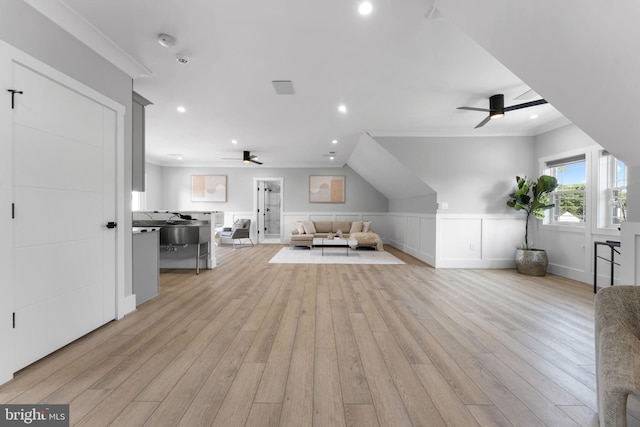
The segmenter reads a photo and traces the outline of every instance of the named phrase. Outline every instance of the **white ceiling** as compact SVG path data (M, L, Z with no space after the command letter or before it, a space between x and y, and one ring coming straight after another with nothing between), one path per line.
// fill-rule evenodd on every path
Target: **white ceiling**
M180 2L167 0L63 0L72 9L137 62L152 72L134 79L134 90L154 103L147 108L147 161L160 165L261 167L240 162L243 149L256 154L266 167L325 167L345 164L363 131L373 135L440 135L534 135L568 122L551 104L515 111L477 130L472 128L484 118L486 113L456 110L459 105L488 108L488 96L504 92L506 106L523 102L514 98L530 88L492 57L433 8L430 0L373 0L374 12L365 18L357 13L358 0L328 0L318 3L302 0L239 1L223 0L193 0ZM292 80L296 95L276 95L271 80ZM175 48L164 48L156 41L159 33L169 33L177 39ZM190 62L184 66L174 59L179 52L190 56ZM343 102L348 108L347 114L338 113L337 108ZM335 160L322 156L336 150ZM186 114L175 111L180 104L187 109ZM533 121L528 117L535 112L539 117ZM181 161L169 154L182 154Z

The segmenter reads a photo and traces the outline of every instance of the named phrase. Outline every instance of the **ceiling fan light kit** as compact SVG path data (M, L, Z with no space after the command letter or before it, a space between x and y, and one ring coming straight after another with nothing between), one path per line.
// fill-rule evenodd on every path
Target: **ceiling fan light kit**
M545 99L541 99L507 107L504 107L504 94L497 94L489 97L489 109L478 108L474 107L458 107L457 109L488 112L490 114L474 128L478 128L484 126L489 120L503 117L506 112L548 103Z
M253 163L261 165L264 163L257 161L257 159L258 157L254 155L251 155L250 151L243 151L243 162L246 163Z

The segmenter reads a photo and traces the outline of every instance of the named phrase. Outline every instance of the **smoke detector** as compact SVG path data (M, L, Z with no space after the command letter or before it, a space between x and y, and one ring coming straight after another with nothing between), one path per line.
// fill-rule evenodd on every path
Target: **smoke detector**
M181 64L185 64L189 63L190 59L187 55L183 54L177 54L176 57L177 62Z
M167 48L171 48L175 46L176 42L175 38L173 36L166 34L159 34L158 37L158 43L162 46Z

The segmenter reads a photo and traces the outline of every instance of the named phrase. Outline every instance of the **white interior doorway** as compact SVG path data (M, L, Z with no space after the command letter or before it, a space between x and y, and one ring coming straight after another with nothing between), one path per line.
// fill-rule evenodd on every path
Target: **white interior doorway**
M257 190L254 198L254 210L257 219L256 224L256 242L264 244L280 244L282 241L284 178L254 178L254 188Z
M124 145L124 107L52 68L16 50L0 45L0 80L8 87L19 88L21 96L14 99L15 107L0 112L2 165L4 170L0 181L7 183L0 190L0 200L9 194L12 208L9 222L0 221L0 234L10 237L0 252L8 262L2 265L6 280L0 286L3 302L0 309L3 318L12 319L10 331L0 328L0 339L6 347L0 368L0 382L10 378L11 374L115 318L124 307L124 263L119 261L124 258L124 208L117 202L124 197L123 173Z

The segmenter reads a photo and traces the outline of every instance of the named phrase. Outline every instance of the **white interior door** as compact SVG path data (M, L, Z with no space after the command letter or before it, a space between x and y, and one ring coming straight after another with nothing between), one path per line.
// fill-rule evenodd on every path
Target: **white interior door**
M14 87L22 91L22 95L16 95L13 116L13 198L15 206L14 231L15 371L48 354L115 318L116 286L116 231L105 226L116 218L115 158L116 140L116 112L54 80L18 63L13 64Z

